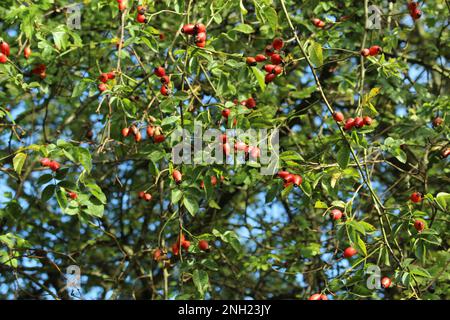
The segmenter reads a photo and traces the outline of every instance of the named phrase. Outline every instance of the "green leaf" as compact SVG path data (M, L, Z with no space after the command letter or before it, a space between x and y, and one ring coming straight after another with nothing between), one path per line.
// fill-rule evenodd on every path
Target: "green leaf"
M309 47L308 49L309 57L311 61L314 65L315 67L319 67L323 65L323 54L322 47L319 43L315 42L312 42Z
M59 205L62 211L64 212L66 207L67 207L68 203L67 197L65 192L64 190L60 188L56 193L56 198Z
M251 67L252 71L256 78L261 89L261 91L264 91L266 87L265 80L265 76L264 74L259 68L255 67Z
M171 200L172 204L175 204L179 202L183 194L181 190L177 189L173 189L171 193Z
M94 197L98 199L101 203L106 204L107 200L105 195L101 189L98 185L92 182L85 184L87 188L89 188L90 191Z
M328 205L326 203L319 200L318 199L315 203L314 208L319 209L327 209L328 207Z
M347 143L343 141L341 146L337 154L337 161L339 165L342 169L345 169L348 165L350 158L350 148Z
M247 34L253 33L254 31L253 27L247 24L239 24L232 30L239 32Z
M269 24L271 28L274 32L277 30L278 26L278 16L276 10L272 7L268 7L263 10L263 13Z
M192 278L195 286L200 295L203 297L206 292L207 292L209 285L209 279L207 271L195 269L193 273Z
M184 206L192 216L195 216L197 213L199 209L199 206L196 200L191 197L185 196L183 199L183 204Z
M15 171L20 175L22 169L27 157L27 154L23 153L18 153L13 159L13 166Z
M169 116L171 117L167 117L162 120L161 125L162 126L166 126L174 123L178 121L179 120L179 116Z
M48 201L53 195L55 191L56 185L51 184L51 185L46 186L42 192L41 199L44 202Z
M92 160L90 152L87 149L80 147L78 149L78 160L87 172L90 173L90 172L92 168Z

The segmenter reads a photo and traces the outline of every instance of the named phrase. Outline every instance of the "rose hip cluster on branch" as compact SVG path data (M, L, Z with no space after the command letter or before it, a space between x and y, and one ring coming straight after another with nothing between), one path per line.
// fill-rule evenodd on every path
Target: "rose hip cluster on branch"
M360 129L361 128L366 125L369 126L372 124L373 120L371 117L367 116L363 117L349 118L345 121L344 127L344 130L348 131L354 128ZM333 117L333 118L336 122L340 122L344 121L344 115L340 112L334 112Z
M1 41L0 44L0 63L4 64L5 63L7 62L8 56L10 56L10 47L8 43L4 41Z
M137 8L137 12L136 21L139 23L145 24L147 21L146 17L145 16L146 10L147 10L145 6L139 5Z
M419 8L419 4L417 2L413 1L409 1L407 5L409 13L413 19L414 20L418 20L422 16L422 12Z
M120 10L121 12L125 10L127 7L127 0L117 0L119 12Z
M57 161L51 160L48 158L42 158L40 161L41 165L45 167L49 167L53 172L55 172L60 169L60 165Z
M379 46L375 45L368 48L366 48L361 50L361 54L363 57L372 56L376 56L381 53L382 53L382 48Z
M116 79L115 78L115 72L113 71L106 73L101 73L99 77L99 81L101 82L98 87L99 91L102 92L106 91L107 89L106 83L110 80Z
M172 246L172 251L175 256L176 256L179 254L180 246L181 243L181 247L182 247L187 251L189 248L191 243L189 242L191 241L186 240L184 235L183 234L179 234L181 235L177 238L177 240Z
M263 62L267 60L267 56L269 56L271 63L264 66L264 70L266 71L265 82L267 84L271 82L279 75L283 72L283 67L280 65L283 63L283 59L280 54L285 42L280 38L275 38L272 42L272 44L265 47L265 55L259 54L254 57L247 57L246 62L248 66L256 66L258 62Z
M314 18L311 20L315 27L319 28L321 29L325 27L325 22L318 18Z
M140 191L138 194L138 197L143 200L147 201L147 202L152 200L152 196L151 194L144 191Z
M197 46L197 47L204 48L206 44L207 35L206 32L206 27L204 24L200 23L195 23L197 24L187 24L182 27L181 32L185 34L194 36L194 41Z
M289 173L291 172L285 171L281 171L277 174L284 182L284 186L285 188L291 185L292 184L297 187L301 185L302 181L302 177L299 175Z
M170 81L170 77L167 75L166 74L165 70L161 65L160 67L156 67L154 70L154 74L159 78L162 84L161 88L160 89L160 93L164 96L168 96L170 92L169 87Z

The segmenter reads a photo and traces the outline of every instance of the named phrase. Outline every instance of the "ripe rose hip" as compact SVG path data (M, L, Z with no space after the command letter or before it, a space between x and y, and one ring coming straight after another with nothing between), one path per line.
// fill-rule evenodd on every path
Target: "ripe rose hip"
M370 50L366 48L361 50L361 55L364 57L366 57L370 55Z
M273 81L276 77L276 75L272 73L268 74L266 74L265 79L265 83L267 84Z
M447 148L441 151L441 155L443 158L447 158L450 154L450 148Z
M153 137L155 132L155 128L152 126L147 126L146 130L148 137Z
M277 173L278 177L280 177L282 179L286 179L287 176L291 174L287 171L280 171Z
M177 184L181 183L182 179L182 176L181 172L177 170L173 170L172 175L172 176L174 180Z
M327 296L323 294L318 294L318 293L316 294L312 294L314 295L310 296L308 300L328 300Z
M257 147L249 147L249 152L252 159L256 159L260 157L260 149ZM300 182L301 184L301 181Z
M265 64L264 68L266 72L270 73L274 73L274 68L275 70L276 65L270 64L266 65Z
M222 112L222 116L226 118L228 118L231 112L231 110L229 109L224 109Z
M137 9L138 13L142 15L145 14L146 10L146 7L141 5L139 5L138 7L137 5Z
M164 68L160 66L161 67L156 67L154 70L154 74L158 77L162 77L166 75L165 69Z
M0 43L0 52L6 56L8 57L10 54L10 47L8 43L4 41L3 41L1 42Z
M205 32L202 32L198 33L195 37L195 43L202 43L206 41L207 37Z
M371 126L370 125L372 124L373 120L371 117L367 116L366 115L363 119L365 125Z
M344 250L344 254L343 254L345 258L349 258L357 254L357 250L352 247L349 247Z
M134 139L136 142L140 142L142 140L142 136L140 132L137 132L134 137Z
M209 245L207 241L205 240L200 240L198 244L199 249L203 251L207 251L209 249Z
M360 117L356 117L354 120L354 126L357 128L362 128L364 125L364 120Z
M391 283L391 279L387 277L383 277L381 280L381 286L386 289L387 288L389 288L390 287L392 282Z
M49 168L53 171L55 172L60 169L60 165L59 163L55 161L51 161L49 164Z
M166 76L162 76L160 79L161 83L164 84L168 84L170 83L170 79L169 76L165 75Z
M440 117L437 117L433 119L433 127L437 127L442 125L443 121L444 120Z
M421 18L422 14L422 11L420 9L416 9L411 12L411 17L414 19L412 20L417 20Z
M202 42L200 42L196 43L197 47L202 48L204 48L206 45L206 41Z
M195 32L195 26L192 24L187 24L182 27L181 32L189 35L193 35Z
M143 199L146 201L151 201L152 199L152 195L148 193L144 193Z
M136 18L136 21L139 23L146 23L146 18L144 14L138 14Z
M258 62L262 62L268 59L267 58L266 56L262 54L259 54L255 56L255 60Z
M245 102L247 103L245 104L247 108L255 108L256 106L256 100L252 97L248 98Z
M235 143L234 146L235 151L243 151L247 152L248 150L248 146L243 142L241 141L239 141Z
M336 220L340 220L343 214L341 210L337 209L333 209L332 211L331 209L330 215L332 219L338 221Z
M107 73L107 77L110 81L111 80L115 79L115 72L113 71Z
M161 143L165 141L165 136L163 135L155 135L153 138L155 143Z
M272 43L273 48L278 51L282 49L284 44L283 40L280 38L275 38Z
M255 58L253 57L247 57L246 62L247 65L250 66L256 66L257 64L257 62Z
M347 131L352 129L355 124L355 119L351 118L348 118L345 123L344 127L344 131L345 130Z
M299 175L294 175L293 182L295 184L293 185L297 187L301 185L302 183L302 177Z
M279 65L278 65L273 69L273 73L276 75L278 75L282 73L283 72L283 68Z
M333 115L333 119L338 122L342 122L344 119L344 115L340 112L334 112Z
M137 127L134 125L133 124L130 128L130 132L131 131L133 135L137 135L139 131Z
M325 26L325 22L324 22L321 20L317 18L313 18L315 19L312 19L313 24L317 27L319 28L323 28Z
M370 56L375 56L381 53L382 51L381 47L374 45L376 46L373 46L369 48L369 52Z
M24 55L25 59L28 59L31 55L31 49L28 45L24 50Z
M167 96L169 95L169 91L167 86L166 85L162 85L164 86L161 86L160 92L163 96Z
M272 64L273 64L277 65L282 63L282 59L280 55L278 54L274 54L271 56L271 60Z
M159 261L161 258L161 257L163 254L161 250L162 249L156 248L158 249L154 250L153 254L153 258L155 261Z
M179 253L179 243L177 242L173 244L172 247L172 251L175 256L177 256Z
M138 194L138 196L140 199L144 199L145 193L144 191L140 191Z
M410 199L412 202L417 203L422 201L422 194L418 192L415 192L411 194Z
M50 165L51 161L49 158L44 158L40 159L40 162L42 166L48 167Z
M206 31L206 26L202 23L199 23L195 24L195 32L198 33L205 33Z
M2 53L0 53L0 63L5 64L7 61L7 56Z
M78 198L78 197L77 193L76 193L72 191L73 192L69 192L68 195L70 198L74 200Z
M415 220L414 224L414 228L419 232L422 232L423 231L425 227L425 223L421 220Z
M108 74L106 73L102 73L101 75L100 73L99 80L100 81L103 83L106 83L107 82L109 78L108 79Z

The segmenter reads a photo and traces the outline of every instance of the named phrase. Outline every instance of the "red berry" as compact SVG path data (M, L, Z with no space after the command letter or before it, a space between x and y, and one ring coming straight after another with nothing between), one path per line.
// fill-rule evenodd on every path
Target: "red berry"
M2 53L0 53L0 63L4 64L5 63L7 62L7 56Z
M295 186L300 186L302 182L302 177L299 175L294 175L293 182Z
M196 47L203 48L206 46L206 42L199 42L195 44L198 46Z
M134 137L134 139L136 142L140 142L142 140L142 136L140 132L137 132Z
M172 176L174 180L177 184L181 183L182 179L182 176L181 172L177 170L173 170L172 175Z
M154 138L153 137L155 143L161 143L165 141L165 136L163 135L155 135Z
M354 120L354 126L357 128L362 128L364 125L364 120L360 117L356 117Z
M8 43L4 41L3 41L1 42L0 43L0 52L6 56L8 57L10 54L10 47Z
M323 28L325 26L325 22L324 22L321 20L317 18L313 18L315 19L312 19L313 24L317 27L319 28Z
M352 247L349 247L344 250L344 256L345 258L349 258L357 254L357 250Z
M181 32L189 35L193 35L195 32L195 26L192 24L187 24L182 27Z
M257 64L257 62L255 58L253 57L247 57L246 62L247 65L250 66L256 66Z
M366 57L370 55L370 50L366 48L364 49L362 49L361 52L360 52L363 57Z
M266 56L262 54L259 54L255 56L255 60L258 62L262 62L268 59L267 58Z
M55 161L51 161L49 164L50 169L55 172L56 171L60 168L60 164L59 163Z
M195 43L201 43L206 41L207 37L205 32L202 32L198 33L195 37Z
M165 75L166 76L162 76L160 79L161 83L165 84L169 84L170 83L170 79L169 76Z
M408 10L412 11L416 9L417 7L418 9L418 3L413 1L411 2L409 2L408 5Z
M281 74L283 72L283 68L279 65L275 66L275 67L273 71L274 74L277 75Z
M146 11L146 7L145 7L141 5L139 5L138 7L137 5L137 10L139 14L144 15Z
M136 19L138 23L146 23L146 18L144 14L138 14Z
M148 193L144 193L143 199L146 201L151 201L152 199L152 195Z
M276 66L277 65L269 64L264 66L265 71L269 73L273 73Z
M115 79L115 72L113 71L107 73L107 77L110 81L111 80Z
M226 118L228 118L231 112L231 110L229 109L224 109L222 112L222 116Z
M229 155L231 151L231 147L230 147L229 143L224 143L222 147L223 149L223 153L227 156Z
M172 251L175 256L179 254L179 243L177 242L173 244L172 247Z
M421 220L415 220L414 224L414 228L419 232L422 232L423 231L425 227L425 223Z
M245 102L246 102L245 106L246 104L246 107L251 109L256 107L256 102L254 98L252 97L248 98Z
M76 193L72 191L73 192L69 192L68 195L70 198L74 200L78 198L78 197L77 193Z
M447 148L443 150L442 149L441 154L443 158L447 158L450 154L450 148Z
M373 46L369 48L369 52L370 56L375 56L382 52L382 51L381 47L374 45L376 46Z
M274 47L271 45L267 45L265 48L265 54L268 56L272 56L274 53Z
M444 120L440 117L436 117L433 121L433 127L437 127L442 125L443 121Z
M198 244L199 249L203 251L207 251L209 249L209 245L207 241L205 240L200 240Z
M272 43L273 48L278 51L282 49L284 44L283 40L280 38L275 38Z
M241 141L239 141L235 143L234 146L235 151L243 151L247 152L248 150L248 146L243 142Z
M411 17L415 20L421 19L420 18L422 15L422 11L420 9L416 9L411 12Z
M99 77L99 79L102 83L106 83L107 82L109 78L107 73L101 73Z
M276 75L272 73L268 74L266 74L265 79L265 83L267 84L273 81L276 77Z
M252 159L256 159L260 157L260 149L257 147L249 147L249 152ZM301 181L300 182L301 184Z
M126 8L126 3L122 2L119 2L118 6L119 10L120 11L124 11Z
M144 199L145 193L144 191L140 191L138 194L138 197L142 199Z
M370 125L372 124L373 120L371 117L367 116L366 115L363 119L365 125L371 126Z
M333 115L333 119L338 122L342 122L344 119L344 115L340 112L334 112Z
M50 165L51 161L49 158L42 158L40 161L41 165L47 167Z
M226 143L228 140L228 138L226 134L223 134L220 136L220 140L223 142L221 143Z
M217 180L216 176L211 176L211 182L212 186L215 186L217 184Z
M166 75L165 70L164 68L160 66L161 67L156 67L154 70L154 74L158 77L162 77Z
M123 137L127 137L129 135L130 131L130 129L128 128L123 128L121 131L121 133Z
M327 296L323 294L318 294L318 293L316 294L312 294L314 295L310 296L308 300L328 300Z
M422 194L418 192L415 192L411 194L410 199L412 202L417 203L422 201Z
M278 54L274 54L271 56L271 60L272 64L273 64L277 65L282 63L282 59L280 55Z
M195 26L195 32L198 33L205 33L206 31L206 27L205 25L201 23L197 23Z
M30 47L28 45L24 50L24 55L25 59L28 59L31 55L32 52Z
M160 92L163 96L167 96L169 95L169 91L167 86L165 85L163 85L160 90Z
M289 175L291 174L287 171L280 171L277 173L278 177L279 177L283 179L284 179Z
M155 132L155 128L152 126L147 126L146 130L148 137L153 137Z
M389 288L390 287L392 282L391 283L391 279L387 277L383 277L381 280L381 286L386 289L387 288Z
M345 123L344 128L344 130L351 130L355 124L355 120L352 118L348 118Z
M182 244L182 247L186 250L188 250L190 246L190 241L184 240L186 241L182 241L181 246Z
M162 252L159 248L157 249L153 252L153 258L155 261L159 261L160 260L162 255L164 254Z
M99 91L102 92L106 91L107 89L107 87L105 83L100 83L98 86Z
M343 214L341 210L337 209L333 209L333 211L332 209L330 215L332 219L338 221L336 220L340 220Z

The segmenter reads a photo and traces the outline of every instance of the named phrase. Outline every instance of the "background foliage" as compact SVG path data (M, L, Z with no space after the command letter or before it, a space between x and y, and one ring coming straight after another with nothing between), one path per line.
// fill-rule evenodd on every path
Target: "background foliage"
M0 298L69 298L64 276L67 265L81 266L83 298L164 299L222 298L227 299L304 299L315 293L324 293L331 299L449 299L449 160L440 156L449 143L449 2L442 0L420 2L424 17L414 22L407 12L407 1L370 1L384 10L381 30L364 30L368 1L216 0L179 0L147 1L146 25L136 22L136 1L128 0L128 9L119 13L116 0L83 0L81 30L67 28L66 0L4 1L0 1L0 38L11 45L10 61L0 65L0 283ZM205 128L226 128L237 117L237 128L280 128L282 166L304 178L300 188L283 188L283 181L271 176L260 176L258 167L221 165L185 165L177 167L183 174L183 183L177 187L171 177L171 140L156 144L146 137L140 142L120 136L121 129L134 123L144 131L152 116L167 136L178 127L192 128L194 119L202 120ZM262 52L275 36L286 40L284 73L266 86L261 79L261 64L250 69L244 59ZM369 127L344 133L334 121L323 97L332 109L341 110L346 116L369 115L376 121ZM186 22L202 22L207 26L208 38L206 48L197 48L192 39L178 32ZM376 264L394 282L390 289L367 289L365 270ZM151 73L162 64L170 75L172 94L166 98L159 93L160 81ZM181 229L192 244L189 251L175 257L170 249ZM117 71L106 92L97 91L99 73ZM61 162L62 168L55 174L38 163L46 155ZM383 55L361 59L360 49L380 44ZM335 224L327 215L333 207L346 212L345 218ZM231 102L254 97L258 105L253 111ZM351 244L359 251L353 259L343 259L342 251ZM170 260L154 261L153 251L162 247ZM198 239L208 239L212 250L202 253L197 247ZM417 205L408 200L411 192L423 192L424 200ZM39 63L47 66L44 80L31 72ZM426 221L426 229L419 234L412 225L417 218ZM148 203L138 198L138 192L145 189L154 196ZM327 27L318 30L311 22L312 17L324 20ZM222 119L221 109L232 108L229 124ZM225 178L214 187L208 182L211 175ZM431 122L437 115L444 119L443 125L433 128ZM30 44L33 54L27 61L21 52ZM67 189L78 193L78 200L67 199Z

